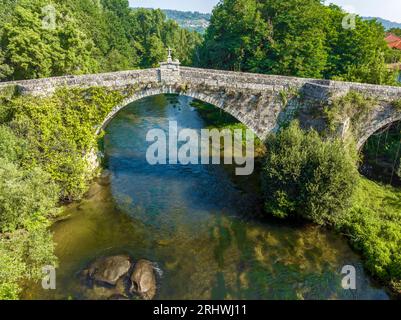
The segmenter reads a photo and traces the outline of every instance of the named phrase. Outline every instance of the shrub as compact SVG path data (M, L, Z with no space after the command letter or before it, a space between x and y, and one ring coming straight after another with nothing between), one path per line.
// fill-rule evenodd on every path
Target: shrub
M36 223L29 226L23 230L18 230L5 236L0 234L0 300L18 299L22 289L21 283L28 280L39 281L43 276L42 267L48 265L52 265L56 266L56 258L54 254L54 246L51 233L47 229L47 224L43 223Z
M1 158L0 171L0 233L11 232L18 229L24 229L26 225L34 220L38 220L50 215L58 201L58 189L48 174L37 168L30 170L24 170L13 164Z
M25 157L27 157L26 150L27 152L27 145L25 141L15 136L10 128L6 127L7 126L0 125L0 157L9 161L14 162L21 163Z
M347 117L351 120L351 124L352 130L354 134L358 134L359 126L364 123L369 116L373 108L377 102L376 99L369 97L365 97L361 94L355 91L351 91L345 95L333 100L331 105L325 107L324 111L327 121L328 128L330 132L334 132L338 127L338 125L344 121Z
M393 101L392 102L391 104L396 110L401 111L401 99L397 99Z
M24 280L39 280L42 276L41 269L44 265L54 264L56 259L53 253L53 247L52 236L47 229L49 225L48 217L57 210L55 209L59 193L55 184L51 181L50 176L38 168L25 170L5 159L0 157L0 299L17 299L21 289L20 283Z
M282 130L276 135L271 135L267 138L266 145L267 150L266 159L262 173L262 179L266 209L275 216L283 218L289 216L302 217L322 225L335 222L350 205L350 199L354 190L354 182L357 177L356 158L340 140L325 141L313 130L305 132L300 128L298 122L292 122L288 127Z

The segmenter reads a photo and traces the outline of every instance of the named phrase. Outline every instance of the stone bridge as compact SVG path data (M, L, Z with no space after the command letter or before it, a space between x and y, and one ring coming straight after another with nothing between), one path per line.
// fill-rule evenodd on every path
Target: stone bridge
M295 117L299 117L301 124L305 127L314 127L319 130L323 130L325 126L323 107L330 107L330 102L352 91L358 92L367 97L374 98L374 105L359 126L357 137L359 149L369 137L378 130L394 122L401 120L401 108L396 106L401 105L401 87L395 87L281 76L181 67L178 61L174 61L170 58L157 68L78 76L68 76L43 79L8 82L0 83L0 89L11 85L16 86L21 94L44 95L52 94L58 87L79 87L84 88L96 86L101 86L120 90L128 95L126 99L121 105L115 107L98 129L104 128L117 112L133 101L149 96L168 93L174 93L189 96L214 105L230 114L250 128L262 139L270 132L275 132L283 122L288 121ZM350 120L345 114L338 125L338 132L344 136L348 131Z

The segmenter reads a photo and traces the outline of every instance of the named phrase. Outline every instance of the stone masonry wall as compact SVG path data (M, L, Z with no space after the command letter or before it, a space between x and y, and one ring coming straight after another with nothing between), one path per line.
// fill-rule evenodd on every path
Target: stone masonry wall
M12 85L17 87L22 94L43 95L47 95L53 93L57 87L78 87L85 88L95 86L103 86L117 89L129 85L140 83L152 83L160 81L160 69L147 69L143 70L137 70L127 71L79 76L68 76L29 80L6 82L0 83L0 88Z
M259 74L181 67L171 64L162 64L161 68L125 71L90 75L74 76L67 76L41 79L5 82L0 82L0 88L11 85L18 86L23 94L48 94L54 91L58 87L64 86L71 87L79 87L102 86L117 88L137 83L156 82L183 83L191 83L195 84L206 83L211 86L219 86L234 87L240 89L245 89L262 90L267 89L280 90L284 88L288 88L303 89L306 95L318 99L327 97L328 93L335 94L342 94L351 90L386 100L401 98L401 87L396 87L324 80ZM165 73L165 68L170 69L172 75L167 71Z
M286 113L291 111L291 104L283 100L283 92L296 92L301 93L305 101L311 100L326 103L329 99L346 94L350 90L374 97L379 101L374 115L370 123L365 125L364 139L388 122L401 119L401 114L391 106L391 101L401 99L401 87L396 87L324 80L226 71L180 67L178 62L161 63L160 68L127 71L90 75L57 77L53 78L0 83L0 89L10 86L15 86L22 94L43 95L51 94L58 87L78 87L85 88L95 86L102 86L116 89L120 89L139 84L138 91L126 100L125 104L147 96L162 93L173 93L184 94L211 103L231 114L239 120L254 130L257 135L262 138L268 133L277 129L280 124L280 119L286 118ZM117 106L105 121L106 124L124 105Z

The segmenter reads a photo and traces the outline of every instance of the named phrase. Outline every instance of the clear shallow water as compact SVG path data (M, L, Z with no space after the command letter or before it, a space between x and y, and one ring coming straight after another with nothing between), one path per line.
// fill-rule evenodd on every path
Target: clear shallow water
M159 279L157 299L388 299L387 295L383 288L375 286L364 272L360 258L352 252L344 239L326 230L311 226L292 226L285 222L266 221L253 217L262 210L258 197L257 176L244 178L233 177L231 168L213 165L205 166L197 165L183 166L179 165L149 166L144 158L148 144L144 138L149 129L162 128L168 131L168 120L177 120L180 127L199 129L205 127L205 123L190 105L191 98L159 95L133 103L120 112L108 126L105 147L111 179L101 179L93 184L87 198L66 208L65 217L53 226L59 265L57 272L57 291L44 291L37 285L30 286L25 293L25 298L44 299L88 299L105 298L104 292L88 292L81 288L78 275L92 260L105 255L128 253L136 260L143 258L156 262L163 273ZM357 291L352 292L341 289L341 269L345 264L357 267Z

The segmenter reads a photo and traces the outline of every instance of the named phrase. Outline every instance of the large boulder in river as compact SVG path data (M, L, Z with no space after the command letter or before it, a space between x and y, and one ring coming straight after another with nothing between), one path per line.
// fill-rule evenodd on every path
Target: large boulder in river
M91 264L88 270L88 274L91 279L97 282L104 283L114 286L117 284L117 281L128 273L131 267L130 257L125 255L119 255L117 256L105 257L97 260Z
M147 300L152 300L156 293L156 278L154 269L153 265L150 261L144 260L139 260L135 265L133 272L131 276L132 285L131 290L132 291L139 295L142 299Z

